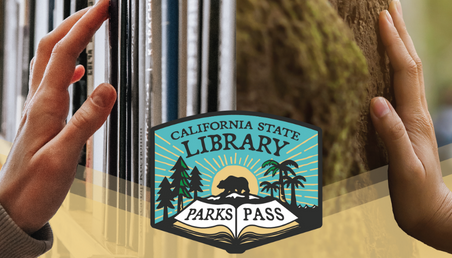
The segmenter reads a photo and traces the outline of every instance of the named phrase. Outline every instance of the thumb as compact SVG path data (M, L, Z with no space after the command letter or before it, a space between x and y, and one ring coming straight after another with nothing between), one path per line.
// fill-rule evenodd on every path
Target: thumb
M56 144L63 143L67 148L67 152L70 148L74 153L67 153L70 155L78 156L81 148L95 131L100 128L107 118L116 100L116 90L109 84L104 83L98 86L84 103L78 110L56 138Z
M395 166L405 171L404 167L412 162L417 162L418 160L403 122L390 103L384 98L378 97L371 100L371 117L375 128L385 145L387 150L391 166Z

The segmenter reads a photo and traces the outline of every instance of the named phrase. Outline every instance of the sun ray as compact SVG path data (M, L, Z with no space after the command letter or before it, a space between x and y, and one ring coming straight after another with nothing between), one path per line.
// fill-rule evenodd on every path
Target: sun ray
M250 163L254 160L253 159L252 157L248 164L248 165L245 166L248 167L249 167Z
M253 169L256 164L261 160L259 158L250 169Z
M162 177L166 177L166 176L158 174L154 175L157 176Z
M167 159L172 160L170 161L176 162L176 160L170 158L157 152L154 153L156 154Z
M233 164L233 160L231 155L230 158L231 166Z
M317 144L314 145L308 148L303 152L305 152L319 145Z
M310 171L314 171L319 169L317 168L313 168L315 169L310 169Z
M317 153L316 155L308 156L308 157L296 160L296 162L297 162L311 158L316 157L314 156L318 156Z
M228 165L227 158L225 154L224 155L225 164Z
M219 158L221 162L223 167L225 166L222 160L221 156L218 156L218 158Z
M173 148L174 148L183 154L184 154L184 152L175 146L173 144Z
M261 168L262 167L257 167L259 168L252 173L255 174L261 169Z
M154 161L167 165L172 167L173 165L170 164L162 161L156 160Z
M287 152L286 154L288 154L302 145L313 138L319 135L317 134L315 134L315 135L306 140L295 147Z
M306 204L312 206L314 206L314 204L312 204L304 202L300 202L298 203Z
M303 196L306 198L314 199L318 199L318 197L308 196Z
M206 167L199 162L198 161L194 161L205 169L209 171L210 173L214 174L211 170Z
M317 163L319 162L317 160L315 161L301 165L300 164L299 168L305 166Z
M156 143L155 145L170 153L175 156L179 158L179 155L177 155L174 153L163 147Z
M162 171L166 171L167 170L162 168L156 167L155 168L155 169L162 170Z
M296 174L300 174L308 172L307 170L303 170L305 171L300 171L296 172Z
M205 157L204 159L216 172L217 170Z
M241 163L242 157L240 157L239 162L239 166Z
M244 162L244 166L245 165L249 156L248 154Z
M286 159L286 160L290 160L295 157L303 153L301 152L300 152L296 154Z
M155 133L156 136L167 143L167 144L171 145L170 142L169 142L157 134Z
M220 168L221 168L217 161L216 162L215 158L212 158L214 162L215 162L219 169Z
M307 191L314 192L318 192L318 190L304 189L298 189L300 188L296 189L296 191Z
M202 174L211 178L213 178L211 176L203 172L199 172ZM208 181L210 182L211 181L207 179L203 179L203 180Z
M319 175L310 175L308 176L304 176L305 178L310 177L315 177Z
M236 164L237 154L238 153L235 153L234 164Z

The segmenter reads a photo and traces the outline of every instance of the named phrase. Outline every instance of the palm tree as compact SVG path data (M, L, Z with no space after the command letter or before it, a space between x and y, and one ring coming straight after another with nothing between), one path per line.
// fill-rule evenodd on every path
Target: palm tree
M279 188L280 186L279 194L279 198L282 202L287 203L285 196L283 180L283 176L288 176L288 172L289 172L295 176L296 176L295 172L292 170L291 166L298 168L298 164L295 161L291 160L286 160L281 163L279 163L274 160L267 160L262 164L262 168L269 166L270 166L267 170L264 175L265 176L271 173L273 178L279 171Z
M276 181L272 183L268 181L265 181L260 184L261 188L263 185L262 191L266 192L270 191L271 193L271 197L274 198L273 190L274 192L278 191L279 187L279 182Z
M298 188L298 186L304 187L303 183L299 180L306 182L306 181L305 177L299 175L292 178L288 176L284 176L283 179L285 180L284 184L288 186L291 186L291 206L295 207L296 208L297 206L295 190L295 188Z

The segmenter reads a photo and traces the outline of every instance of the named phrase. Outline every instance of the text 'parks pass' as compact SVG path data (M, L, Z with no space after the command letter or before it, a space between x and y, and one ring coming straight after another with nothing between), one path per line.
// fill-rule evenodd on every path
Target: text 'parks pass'
M248 249L321 227L322 223L321 160L321 130L314 126L293 120L259 113L231 111L199 115L182 119L155 127L151 131L151 178L151 225L155 228L224 249L231 253L241 253Z

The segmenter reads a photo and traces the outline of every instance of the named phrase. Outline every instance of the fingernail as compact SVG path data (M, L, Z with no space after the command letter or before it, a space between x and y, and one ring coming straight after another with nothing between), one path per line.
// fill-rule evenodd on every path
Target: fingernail
M392 19L391 15L388 10L385 10L386 16L387 19L390 24L394 25L393 19Z
M100 85L100 86L96 88L96 90L92 93L91 97L93 102L98 106L102 107L106 107L110 105L112 101L112 93L108 86L104 85Z
M390 112L390 110L386 100L384 98L380 97L379 97L375 99L373 105L373 111L375 115L379 118L381 118L383 117Z

